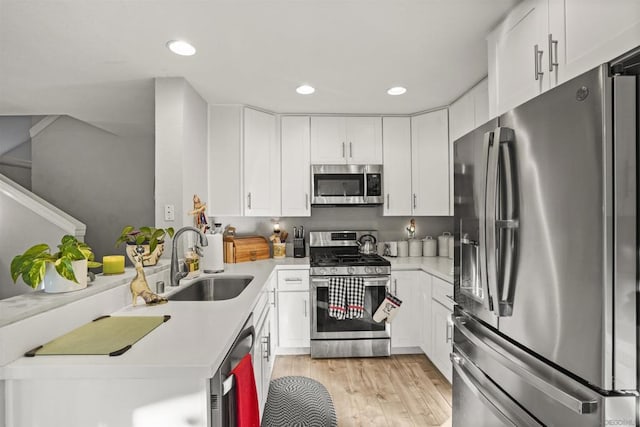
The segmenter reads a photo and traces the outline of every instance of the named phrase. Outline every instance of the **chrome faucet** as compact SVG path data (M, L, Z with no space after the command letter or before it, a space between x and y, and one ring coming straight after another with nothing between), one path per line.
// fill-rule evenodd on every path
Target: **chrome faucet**
M170 286L178 286L180 280L185 277L189 273L180 271L178 263L177 246L178 241L180 236L185 232L190 231L194 232L198 234L200 239L200 246L204 247L208 245L208 241L204 233L200 230L194 227L189 226L181 228L177 231L173 237L172 244L171 260L170 275Z

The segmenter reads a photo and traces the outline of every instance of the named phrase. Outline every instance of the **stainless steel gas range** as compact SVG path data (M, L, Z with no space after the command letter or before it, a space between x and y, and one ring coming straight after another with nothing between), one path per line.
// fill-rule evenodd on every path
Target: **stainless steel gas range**
M377 231L311 231L310 236L310 253L311 305L312 309L311 324L311 358L390 356L390 329L387 321L375 322L372 317L385 298L390 282L390 262L379 255L373 254L364 255L359 253L359 240L362 235L369 234L377 237ZM329 303L329 285L335 278L360 278L364 286L364 312L361 318L344 319L340 320L330 316Z

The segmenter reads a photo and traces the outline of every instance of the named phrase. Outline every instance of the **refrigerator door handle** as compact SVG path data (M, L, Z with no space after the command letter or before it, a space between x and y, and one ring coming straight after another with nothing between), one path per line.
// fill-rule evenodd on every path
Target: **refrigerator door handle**
M461 333L473 344L481 349L490 356L519 377L525 382L549 397L575 412L579 414L587 414L597 412L598 402L595 400L589 400L578 398L551 384L523 367L507 356L508 352L502 352L496 349L471 331L465 326L466 320L463 316L452 316L453 322L457 330Z
M484 264L491 303L492 310L497 316L501 316L500 303L500 296L498 290L498 281L499 277L498 270L497 253L496 230L496 207L498 195L499 175L498 175L500 147L499 139L501 128L497 128L492 134L492 138L488 142L488 146L486 166L486 174L484 196L484 209L482 209L484 217L480 219L480 228L484 230L484 237L481 233L481 246L484 246L486 261Z
M458 375L474 395L498 418L502 421L504 425L513 427L530 426L537 427L542 425L521 409L514 404L510 405L510 414L505 414L506 410L506 406L508 402L499 389L487 379L484 375L469 359L465 354L456 348L457 353L451 353L450 357L454 369ZM502 410L493 402L499 402L504 406Z
M489 171L489 158L490 152L493 142L494 136L494 132L488 132L484 134L483 143L483 170L482 185L483 191L479 213L479 240L478 244L479 256L479 279L484 291L483 299L485 307L490 311L494 311L492 300L493 289L490 290L489 279L487 273L488 262L487 261L487 240L486 225L487 191L487 182Z

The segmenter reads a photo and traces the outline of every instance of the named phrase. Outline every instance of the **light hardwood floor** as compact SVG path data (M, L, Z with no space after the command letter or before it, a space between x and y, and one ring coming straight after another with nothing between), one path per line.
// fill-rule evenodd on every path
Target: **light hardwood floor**
M312 359L307 355L302 356L277 356L274 367L272 379L292 375L308 376L320 382L327 388L333 399L340 427L361 426L432 426L451 427L451 386L425 355L397 355L387 358Z

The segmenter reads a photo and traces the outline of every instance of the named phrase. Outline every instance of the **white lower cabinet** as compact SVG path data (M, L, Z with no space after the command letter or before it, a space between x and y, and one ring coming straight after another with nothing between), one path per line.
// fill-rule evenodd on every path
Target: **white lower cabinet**
M447 379L450 383L452 380L452 366L449 356L452 350L453 336L453 326L451 322L451 315L453 312L453 301L451 300L453 293L453 289L452 285L436 277L432 277L431 323L432 347L429 357L434 364Z
M419 296L420 292L418 280L419 271L399 271L391 273L391 292L401 300L402 304L391 323L391 341L392 351L399 353L420 347L421 341L421 308L419 300Z
M298 349L302 348L307 349L310 347L310 317L309 270L284 270L278 272L278 280L277 299L276 303L278 315L278 353L288 353L287 349Z
M423 351L429 358L432 352L431 308L432 298L432 276L423 272L419 272L419 286L420 290L419 301L422 310L421 323L421 329L422 333L420 346Z

